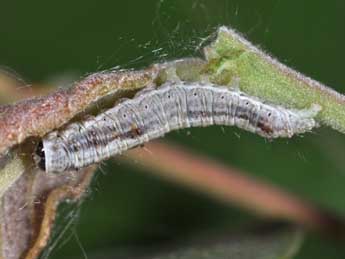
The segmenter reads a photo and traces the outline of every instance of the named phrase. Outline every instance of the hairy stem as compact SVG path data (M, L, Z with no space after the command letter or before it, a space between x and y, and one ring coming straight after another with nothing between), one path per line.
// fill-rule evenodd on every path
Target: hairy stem
M240 89L250 95L256 96L270 102L286 106L300 109L309 107L313 104L319 104L322 108L316 119L321 123L341 132L345 134L345 97L342 95L318 82L303 75L285 66L254 46L233 30L225 27L221 27L218 32L218 36L214 43L205 48L205 55L208 63L207 68L207 72L212 82L223 85L230 85L234 79L239 80L239 85Z

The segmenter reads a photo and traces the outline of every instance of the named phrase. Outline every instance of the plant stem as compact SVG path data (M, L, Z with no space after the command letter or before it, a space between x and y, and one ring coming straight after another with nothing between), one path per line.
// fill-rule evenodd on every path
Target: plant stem
M317 115L316 119L322 124L329 126L345 134L345 97L342 95L318 82L303 75L293 70L282 64L254 46L233 30L222 26L218 31L218 36L214 43L205 48L205 56L208 62L206 74L207 73L211 81L217 84L224 85L230 85L234 79L239 79L239 85L240 89L250 95L256 96L270 102L292 108L296 108L300 109L309 107L313 104L318 104L322 107L322 111Z

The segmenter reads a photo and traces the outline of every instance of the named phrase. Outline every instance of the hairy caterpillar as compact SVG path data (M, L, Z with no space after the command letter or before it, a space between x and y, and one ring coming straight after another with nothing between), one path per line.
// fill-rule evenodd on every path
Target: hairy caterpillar
M169 83L157 89L145 90L141 91L132 99L126 99L112 108L91 119L81 122L72 123L66 129L55 131L49 134L40 142L36 151L38 158L38 166L48 172L62 172L66 170L77 169L91 164L96 163L153 139L160 137L173 130L191 127L203 127L211 125L233 125L266 138L291 137L295 134L306 132L318 125L313 118L321 108L317 105L305 110L297 110L287 109L283 107L264 103L256 98L251 97L239 91L209 84L205 85L198 83L179 83Z

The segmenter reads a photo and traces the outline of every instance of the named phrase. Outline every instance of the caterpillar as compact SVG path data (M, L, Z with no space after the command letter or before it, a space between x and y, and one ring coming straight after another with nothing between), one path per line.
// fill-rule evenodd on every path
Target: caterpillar
M151 140L160 137L173 130L192 127L205 127L211 125L222 125L235 126L266 138L291 137L295 134L307 132L318 125L314 118L320 109L319 105L313 105L310 109L298 110L288 109L281 106L265 103L256 98L249 96L238 90L221 87L210 84L177 82L173 83L167 83L159 88L141 91L132 99L124 100L108 110L84 121L72 123L64 129L51 132L41 140L36 149L37 165L47 172L62 172L68 170L75 170L106 159Z

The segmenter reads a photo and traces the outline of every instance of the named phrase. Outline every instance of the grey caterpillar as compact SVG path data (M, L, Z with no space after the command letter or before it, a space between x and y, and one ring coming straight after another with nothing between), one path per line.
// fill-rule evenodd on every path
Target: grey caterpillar
M314 119L320 108L317 104L308 109L302 110L294 110L275 105L264 103L258 99L249 96L239 91L209 84L205 85L199 83L187 84L179 82L177 83L169 83L157 89L140 91L133 99L127 99L92 119L81 122L72 123L65 129L49 133L39 144L36 151L38 166L47 172L60 172L78 169L99 162L156 138L160 137L173 130L192 127L205 127L211 125L222 125L235 126L266 138L291 137L295 134L307 132L318 125Z

